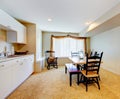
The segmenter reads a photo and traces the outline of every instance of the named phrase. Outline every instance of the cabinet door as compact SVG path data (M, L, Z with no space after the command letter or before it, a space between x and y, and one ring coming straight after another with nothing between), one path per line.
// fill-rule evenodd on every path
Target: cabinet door
M7 42L14 43L19 43L26 44L26 28L23 26L19 27L16 27L17 31L7 31Z
M32 55L33 56L29 56L28 60L28 64L29 68L28 66L29 70L28 68L29 74L32 74L34 70L34 56Z
M16 29L18 30L17 33L17 42L26 44L26 28L22 25L20 24L18 28Z
M26 44L26 27L22 26L24 25L19 24L16 28L16 31L7 31L7 42L14 43L21 43Z
M22 75L24 79L22 80L24 80L29 76L28 71L29 70L28 65L28 57L25 57L20 60L23 62L23 65L21 69L22 71Z
M23 73L24 80L30 76L32 74L33 70L33 59L34 61L33 57L29 56L25 56L27 57L22 58L23 64L23 69L22 67L23 71L22 69Z
M11 84L12 86L11 82L12 84L11 77L11 62L3 62L1 63L0 64L0 99L5 98L9 93L10 95L11 89Z
M24 80L24 75L23 77L24 74L23 73L24 71L23 62L21 58L14 60L15 61L15 65L13 65L12 70L12 88L14 89L18 87Z
M0 25L2 25L8 29L6 30L12 30L16 31L16 24L17 24L14 18L7 14L7 13L0 9Z

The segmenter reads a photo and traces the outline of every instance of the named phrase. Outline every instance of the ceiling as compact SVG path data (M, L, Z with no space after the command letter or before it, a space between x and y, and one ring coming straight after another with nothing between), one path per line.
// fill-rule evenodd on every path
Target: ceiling
M91 23L93 22L104 14L120 2L120 0L0 0L0 9L4 10L5 11L12 16L20 20L21 20L37 24L42 31L46 31L63 32L78 33L86 27L89 26L84 23L88 22ZM52 22L48 22L48 18L52 18Z

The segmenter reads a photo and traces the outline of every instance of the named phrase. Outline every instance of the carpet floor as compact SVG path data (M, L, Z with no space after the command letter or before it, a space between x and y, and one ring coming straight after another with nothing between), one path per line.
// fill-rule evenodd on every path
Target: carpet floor
M59 68L57 69L49 69L51 70L44 69L41 73L37 73L33 74L12 93L6 98L9 99L120 99L120 75L115 75L117 74L112 73L101 68L100 70L100 74L101 80L99 81L101 89L99 90L97 85L96 84L92 84L88 85L88 92L86 92L86 88L84 84L80 83L82 84L77 85L76 82L76 75L73 75L73 78L72 85L70 88L69 83L69 74L65 74L64 66L59 66Z

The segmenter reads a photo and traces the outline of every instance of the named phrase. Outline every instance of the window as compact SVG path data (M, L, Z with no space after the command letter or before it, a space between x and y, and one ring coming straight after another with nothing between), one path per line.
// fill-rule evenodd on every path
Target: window
M52 40L52 50L56 51L55 52L55 56L60 57L66 57L71 56L71 52L75 52L84 51L85 53L85 39L78 39L78 37L75 38L74 36L74 38L69 36L69 38L67 35L66 37L62 37L58 38L59 37L53 37Z

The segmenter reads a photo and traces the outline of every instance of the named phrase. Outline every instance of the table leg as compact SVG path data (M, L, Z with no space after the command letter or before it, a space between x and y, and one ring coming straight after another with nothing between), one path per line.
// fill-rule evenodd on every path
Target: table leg
M77 75L77 85L79 85L79 72Z
M72 84L72 74L70 72L70 87Z

